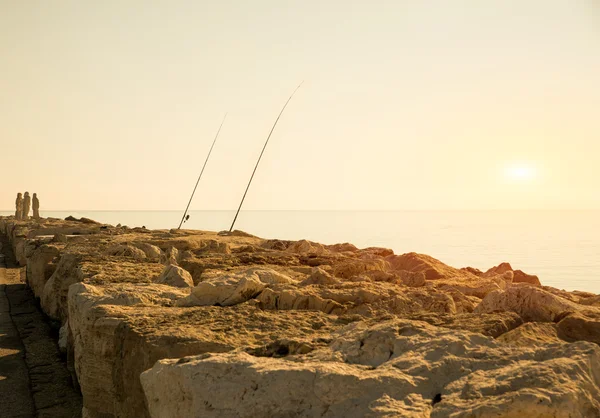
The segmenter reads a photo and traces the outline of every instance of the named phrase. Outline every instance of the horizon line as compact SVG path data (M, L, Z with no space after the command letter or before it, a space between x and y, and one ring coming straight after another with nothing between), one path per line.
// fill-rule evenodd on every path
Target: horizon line
M546 212L569 211L600 211L600 208L531 208L527 209L521 208L510 208L494 209L476 208L474 209L248 209L243 212L500 212L517 211L524 212L529 211ZM137 212L181 212L181 210L173 209L44 209L39 212ZM192 209L191 212L235 212L237 209ZM15 209L0 209L0 212L8 212L13 213Z

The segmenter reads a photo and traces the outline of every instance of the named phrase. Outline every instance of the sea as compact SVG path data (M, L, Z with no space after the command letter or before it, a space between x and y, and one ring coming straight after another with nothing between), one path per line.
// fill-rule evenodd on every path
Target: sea
M306 239L327 244L349 242L361 248L375 246L393 249L396 254L415 252L428 254L456 268L469 266L484 270L503 262L509 262L514 268L539 276L542 284L566 290L578 290L600 294L600 211L555 211L551 210L529 211L249 211L240 212L235 228L261 237L293 240ZM113 225L142 226L153 229L169 229L178 227L183 212L170 211L43 211L41 216L61 218L68 216L85 217ZM189 211L190 218L182 228L217 231L229 230L235 211ZM11 212L0 212L7 216Z

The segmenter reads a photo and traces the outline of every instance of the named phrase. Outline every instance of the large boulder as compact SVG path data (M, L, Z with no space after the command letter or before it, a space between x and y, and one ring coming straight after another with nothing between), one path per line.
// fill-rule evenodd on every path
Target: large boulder
M435 417L579 417L600 416L600 347L589 343L539 345L531 347L506 346L480 334L439 328L419 322L403 320L391 320L373 324L356 322L335 333L328 347L283 358L257 357L241 351L162 360L140 376L150 413L154 417L274 417Z
M530 275L520 270L516 270L513 272L514 276L514 277L512 281L515 283L526 283L537 286L541 286L541 283L538 277L534 275Z
M257 296L267 285L262 282L257 274L252 273L245 275L236 274L232 275L225 274L202 282L193 288L191 294L177 302L177 306L230 306L242 303Z
M511 311L517 313L526 321L552 322L561 315L567 312L574 312L580 309L580 306L573 302L551 293L545 290L527 285L528 286L513 286L504 291L497 290L489 293L475 309L474 313L488 313L496 311Z
M505 333L498 337L498 341L506 344L526 347L530 347L534 345L540 345L558 343L563 343L565 342L558 337L556 324L545 322L528 322L530 323L525 323L518 327Z
M56 268L56 265L52 262L60 256L60 250L58 247L51 245L42 245L36 249L33 253L27 260L27 281L35 296L39 298L42 296L44 287Z
M153 262L159 262L162 252L160 248L155 245L143 242L144 243L139 243L135 244L136 247L143 251L145 255L147 260Z
M568 315L557 324L557 331L559 337L568 341L574 341L583 340L593 342L600 345L600 315L589 316L579 312Z
M43 310L51 318L65 322L67 318L67 298L70 285L83 281L85 277L80 264L80 256L75 254L64 254L60 259L55 271L45 284L42 293L40 302Z
M154 281L155 283L160 284L183 288L190 288L194 286L192 277L189 272L178 266L174 265L167 265L164 269L160 275Z
M105 251L106 255L113 256L127 257L131 257L136 260L146 260L146 255L144 251L132 245L124 244L118 244L110 247Z

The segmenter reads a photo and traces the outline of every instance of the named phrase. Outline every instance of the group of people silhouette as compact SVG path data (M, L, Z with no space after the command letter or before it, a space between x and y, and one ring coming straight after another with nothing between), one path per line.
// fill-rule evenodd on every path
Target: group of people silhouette
M36 193L33 193L33 198L30 197L29 192L25 192L23 197L21 193L18 193L16 200L16 207L15 218L18 220L29 220L29 213L30 209L33 209L33 219L40 219L39 210L39 201Z

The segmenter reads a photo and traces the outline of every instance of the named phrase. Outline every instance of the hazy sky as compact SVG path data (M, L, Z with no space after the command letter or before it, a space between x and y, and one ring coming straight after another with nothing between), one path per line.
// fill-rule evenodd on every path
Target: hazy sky
M13 209L16 191L38 192L44 209L183 209L224 112L230 112L191 208L196 209L235 209L274 119L296 84L306 80L278 125L246 201L245 209L482 209L505 208L600 208L600 7L593 0L387 0L364 0L76 1L0 0L0 165L3 169L0 209Z

